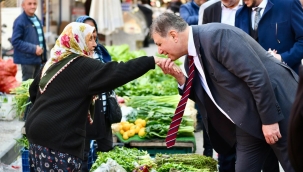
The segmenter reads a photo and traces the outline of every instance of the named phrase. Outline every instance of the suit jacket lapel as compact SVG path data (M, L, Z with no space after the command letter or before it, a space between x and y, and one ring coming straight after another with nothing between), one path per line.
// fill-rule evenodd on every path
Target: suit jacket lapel
M214 21L212 22L217 22L221 23L221 18L222 12L221 1L218 1L216 4L215 8L215 12L216 14L214 16Z
M274 4L270 1L268 1L268 3L266 5L265 9L261 18L260 21L260 23L264 15L266 15L267 12L271 9Z
M236 14L236 18L238 18L240 26L237 27L239 27L245 32L248 34L250 33L250 29L251 23L250 25L251 19L251 11L247 6L243 6L243 7L239 9L239 10Z

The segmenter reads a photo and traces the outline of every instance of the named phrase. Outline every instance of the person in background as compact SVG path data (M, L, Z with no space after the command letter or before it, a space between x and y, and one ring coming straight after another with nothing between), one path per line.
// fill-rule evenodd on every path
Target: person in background
M14 54L13 58L15 64L20 64L22 72L22 81L25 81L29 79L33 79L38 73L40 69L42 63L46 62L47 58L46 53L46 47L43 29L43 26L41 22L35 14L37 7L37 0L22 0L22 7L24 11L15 20L13 25L12 44L14 48Z
M94 122L90 125L88 119L86 125L86 136L84 154L84 158L82 162L82 172L89 172L88 165L88 159L90 148L90 144L91 140L96 140L97 146L96 151L106 152L110 151L113 147L113 141L111 125L107 117L108 117L106 108L107 104L106 93L98 94L98 99L96 99L95 104L95 113ZM104 63L110 62L112 58L104 46L98 43L98 39L97 35L98 29L97 25L94 19L88 16L81 16L76 19L76 22L85 23L95 27L93 34L94 39L95 38L97 46L95 47L93 58L98 60Z
M170 1L167 7L167 11L168 10L178 15L179 15L179 14L180 7L182 4L181 0L173 0L171 1Z
M112 90L120 86L141 76L150 70L155 68L155 65L165 59L154 57L149 57L145 56L130 60L124 63L112 62L104 63L99 60L93 59L96 47L96 39L93 35L95 28L85 23L73 22L66 26L58 38L55 45L50 52L50 58L45 64L41 72L36 76L29 89L30 96L33 106L25 123L26 135L29 141L29 158L31 171L81 171L82 161L84 157L84 153L86 134L86 125L87 119L92 125L94 117L94 110L95 100L99 94Z
M208 0L208 1L202 4L199 9L198 24L198 25L202 25L203 18L204 14L204 10L211 5L221 0Z
M303 66L301 65L299 69L299 74L300 78L298 87L295 100L292 109L290 117L290 120L288 134L288 150L290 161L292 164L296 172L300 172L303 171L303 165L302 161L303 157L303 146L302 148L303 142L302 132L303 130L303 103L302 105L303 97Z
M208 0L190 0L190 1L186 3L181 5L180 8L180 16L190 25L196 25L198 24L199 8L202 4L206 2Z
M236 153L237 157L235 171L255 172L260 171L271 147L274 151L285 171L290 172L294 171L289 161L287 149L287 137L288 121L292 103L293 103L298 83L298 76L294 73L290 67L279 61L266 51L252 38L240 29L232 26L220 23L211 23L203 25L189 26L182 18L170 13L162 13L159 17L154 20L151 29L152 36L158 48L158 53L167 55L167 59L159 64L164 73L172 75L178 82L180 94L189 95L189 98L196 102L203 117L203 122L211 140L212 145L218 154L223 154L229 151L236 143ZM186 78L183 74L173 71L177 66L172 62L187 54L185 61L185 69L189 78ZM191 85L186 85L187 90L183 90L186 82ZM189 75L189 64L191 67Z
M143 4L138 4L138 7L142 12L145 18L148 29L152 23L153 17L153 12L152 8L150 4L150 0L141 0L141 3ZM148 33L145 37L144 41L143 42L143 47L148 47L150 42L150 37Z
M263 48L269 51L279 60L284 62L288 65L298 74L298 68L301 64L301 60L303 59L303 10L299 0L244 0L245 5L237 11L236 17L235 26L240 28L255 39Z

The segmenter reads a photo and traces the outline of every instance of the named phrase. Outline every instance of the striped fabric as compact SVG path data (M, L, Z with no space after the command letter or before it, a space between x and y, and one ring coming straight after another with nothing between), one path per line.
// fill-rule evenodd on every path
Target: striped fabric
M190 93L193 80L194 76L194 67L195 69L194 61L192 56L188 56L189 62L189 74L185 87L183 94L179 102L176 110L171 123L170 126L169 130L166 137L166 144L167 148L169 148L175 145L177 135L180 124L181 123L184 112L188 98Z
M100 100L102 99L103 101L103 105L104 115L106 112L106 106L107 104L106 93L102 93L102 95L101 93L102 97L99 97L99 101ZM104 64L103 58L102 60L99 56L95 51L94 55L94 59L96 59L102 61Z
M30 19L33 23L37 31L40 44L40 47L43 48L43 33L42 26L41 26L39 21L38 20L36 16L32 16L34 17L29 17Z

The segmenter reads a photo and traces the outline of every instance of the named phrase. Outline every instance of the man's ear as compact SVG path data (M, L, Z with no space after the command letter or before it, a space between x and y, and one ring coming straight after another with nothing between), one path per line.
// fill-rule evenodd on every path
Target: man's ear
M173 30L169 31L169 34L173 39L175 43L178 42L178 32L176 30Z

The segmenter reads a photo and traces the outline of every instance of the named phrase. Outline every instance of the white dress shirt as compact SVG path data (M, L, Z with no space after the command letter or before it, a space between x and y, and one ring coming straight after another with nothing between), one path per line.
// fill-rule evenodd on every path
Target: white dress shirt
M239 4L233 8L228 8L223 5L223 3L221 3L222 11L221 19L221 23L228 24L232 26L236 25L235 24L235 18L237 10L243 5L242 0L239 0Z
M206 79L205 74L202 68L202 64L200 63L199 58L197 54L193 38L192 27L190 27L189 31L188 48L188 55L193 56L195 66L199 73L199 77L200 77L201 84L205 91L216 106L224 115L234 123L232 120L224 110L220 108L214 99L207 83ZM184 85L178 87L181 89L185 88L184 87Z
M262 8L260 12L261 18L262 18L264 11L268 2L268 0L263 0L259 5L258 7L261 8ZM256 11L253 10L257 7L254 7L252 9L251 20L252 24L252 28L254 28L254 22Z

